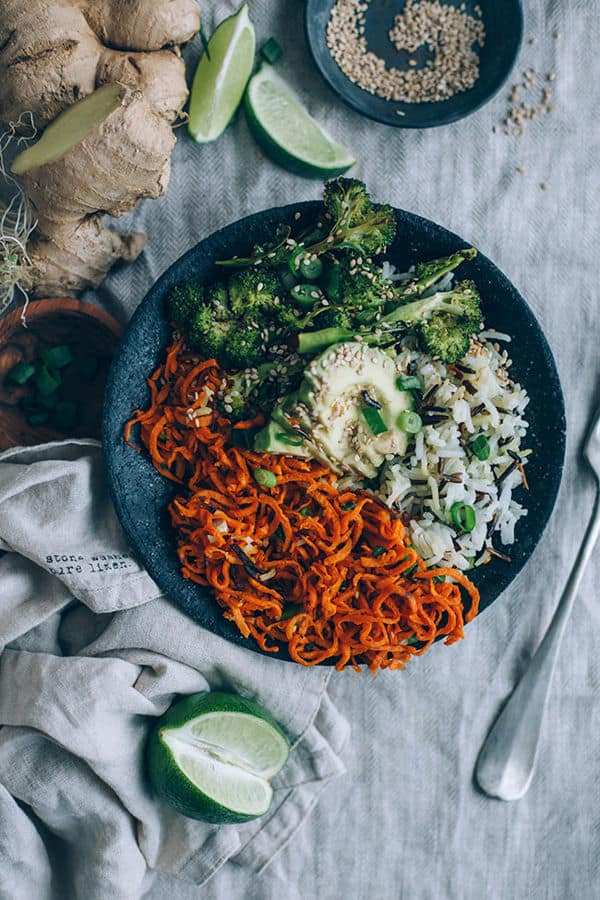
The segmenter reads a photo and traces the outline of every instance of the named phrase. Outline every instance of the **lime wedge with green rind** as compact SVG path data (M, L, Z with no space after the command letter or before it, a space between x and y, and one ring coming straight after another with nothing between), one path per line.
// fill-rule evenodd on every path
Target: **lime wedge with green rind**
M174 704L156 724L149 738L147 749L148 773L156 792L184 816L220 824L245 822L265 814L271 806L273 793L270 781L286 764L289 753L289 744L281 729L265 709L257 704L233 694L218 692L191 695Z
M221 22L208 42L208 52L203 53L195 73L190 96L188 129L194 140L200 143L207 143L215 140L221 135L231 120L240 103L253 67L256 41L254 27L250 19L247 4L243 4L238 12Z
M356 162L350 153L330 137L312 117L289 86L268 63L263 63L260 69L249 81L245 96L245 108L249 127L260 146L271 159L293 173L306 177L325 178L334 177L347 171Z

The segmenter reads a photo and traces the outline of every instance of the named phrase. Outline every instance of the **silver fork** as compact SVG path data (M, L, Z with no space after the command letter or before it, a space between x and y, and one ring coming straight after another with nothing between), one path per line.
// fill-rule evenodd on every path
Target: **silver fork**
M584 571L600 533L600 408L592 421L582 453L596 477L596 492L593 510L582 544L551 623L526 672L510 697L483 744L476 766L476 779L483 791L489 795L506 801L520 799L527 791L533 778L538 751L540 734L556 662L566 626Z

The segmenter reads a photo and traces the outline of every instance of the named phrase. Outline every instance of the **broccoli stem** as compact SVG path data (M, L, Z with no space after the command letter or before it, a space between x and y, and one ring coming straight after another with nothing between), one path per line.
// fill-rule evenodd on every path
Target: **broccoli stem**
M350 341L354 339L356 332L346 328L338 327L329 327L318 331L310 332L303 332L298 335L298 351L301 355L310 354L315 354L325 349L333 344L345 341Z
M450 312L460 313L447 303L448 297L448 292L439 292L427 298L412 301L399 306L391 312L381 318L378 323L378 326L386 326L393 325L397 323L412 324L427 318L436 310L442 310Z
M476 248L468 248L459 251L447 257L442 258L417 266L417 280L411 284L411 289L420 294L424 292L442 277L450 272L453 272L463 261L467 261L474 258L477 254Z

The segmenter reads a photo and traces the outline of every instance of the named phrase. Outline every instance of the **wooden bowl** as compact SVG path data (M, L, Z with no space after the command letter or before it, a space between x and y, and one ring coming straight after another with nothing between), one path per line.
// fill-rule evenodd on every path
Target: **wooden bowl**
M0 450L64 439L68 437L100 437L103 399L110 358L114 355L123 329L115 319L97 306L74 299L53 298L31 302L27 308L25 328L21 320L21 308L15 309L0 320ZM19 361L30 362L42 351L58 344L69 344L74 350L98 356L104 361L96 375L88 382L81 380L74 385L71 395L80 407L81 415L77 425L67 432L57 430L49 424L34 426L28 423L26 414L18 404L32 393L32 386L12 384L6 381L6 375Z

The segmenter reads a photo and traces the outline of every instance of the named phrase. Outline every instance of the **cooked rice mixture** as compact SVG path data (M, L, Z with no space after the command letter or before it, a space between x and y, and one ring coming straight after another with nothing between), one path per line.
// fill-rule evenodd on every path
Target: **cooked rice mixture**
M485 331L472 343L469 353L458 365L446 366L417 351L407 350L399 355L404 371L420 375L423 383L423 406L421 412L425 427L416 437L406 459L388 461L381 484L380 495L389 506L407 513L414 547L429 565L450 565L464 570L488 561L496 552L493 541L508 545L514 543L516 522L528 512L513 496L513 490L526 482L524 469L530 450L520 448L528 427L524 412L529 400L526 391L518 384L511 381L508 372L511 363L507 350L501 350L499 340L508 341L509 336ZM450 510L459 501L475 509L477 523L471 533L462 533L453 523ZM472 441L481 433L487 437L490 450L488 460L480 460L472 450Z
M410 55L407 69L387 66L385 60L367 48L365 17L372 0L337 0L332 9L327 28L327 45L334 59L344 74L355 84L366 91L388 100L416 103L446 100L473 87L479 76L479 58L475 48L485 45L485 30L479 5L474 8L475 15L468 14L464 2L459 7L435 0L407 0L404 8L394 19L389 34L390 41L398 51L404 51ZM424 44L430 58L421 66L413 55Z

